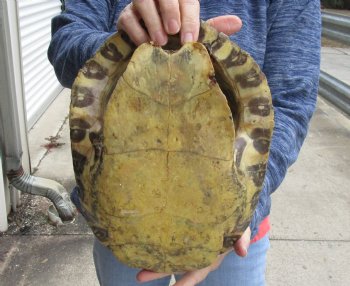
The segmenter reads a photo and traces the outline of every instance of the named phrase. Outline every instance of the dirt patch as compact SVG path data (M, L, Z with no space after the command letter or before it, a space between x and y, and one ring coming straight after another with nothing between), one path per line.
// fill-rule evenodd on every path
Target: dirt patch
M46 233L50 234L50 233L54 232L56 227L50 224L47 217L46 211L50 204L48 200L37 196L33 196L26 194L22 194L21 199L23 204L18 208L16 212L11 212L8 218L9 227L6 233L12 235L14 234L18 235L35 234Z
M11 212L8 217L8 231L1 233L0 231L0 236L15 235L45 235L68 234L90 234L91 232L84 219L80 214L71 222L65 223L62 225L52 225L47 216L47 211L51 203L48 199L38 196L33 196L28 194L22 193L21 199L22 205L18 208L16 212Z

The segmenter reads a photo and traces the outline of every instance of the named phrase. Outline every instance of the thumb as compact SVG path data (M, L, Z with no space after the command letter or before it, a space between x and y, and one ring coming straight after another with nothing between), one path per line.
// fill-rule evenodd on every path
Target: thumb
M251 231L249 227L248 227L239 240L235 243L234 248L236 254L242 257L244 257L247 255L250 242Z
M225 16L221 16L209 19L207 22L217 30L224 33L229 36L237 32L241 29L242 25L242 22L240 18L236 16L232 15L223 15Z
M142 282L146 282L162 278L168 276L172 275L168 273L158 273L151 271L150 271L143 269L136 275L137 280L142 283Z

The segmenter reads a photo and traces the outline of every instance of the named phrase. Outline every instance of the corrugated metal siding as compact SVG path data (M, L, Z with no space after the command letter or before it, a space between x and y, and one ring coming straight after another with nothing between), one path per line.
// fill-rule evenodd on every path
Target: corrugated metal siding
M22 59L24 89L28 128L31 128L57 95L62 89L47 58L47 51L51 37L51 18L60 13L61 2L58 0L18 0L18 12Z

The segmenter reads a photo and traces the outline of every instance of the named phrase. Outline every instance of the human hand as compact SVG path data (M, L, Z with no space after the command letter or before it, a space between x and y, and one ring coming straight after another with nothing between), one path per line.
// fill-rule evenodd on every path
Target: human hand
M121 13L117 22L117 28L125 31L136 45L151 41L161 46L165 45L168 39L167 34L172 35L180 32L181 43L196 41L198 40L199 28L200 24L199 17L200 5L198 0L134 0L127 5ZM220 32L230 35L240 30L242 25L240 18L232 15L225 15L208 20L209 23ZM147 31L141 25L140 20L143 20Z
M203 281L207 277L209 273L217 269L220 265L225 257L230 251L226 252L226 253L219 255L215 261L209 266L205 268L188 272L183 275L181 279L174 284L174 286L194 286ZM237 255L244 257L247 255L250 242L251 231L249 226L239 240L235 244L233 248ZM168 276L171 274L167 273L156 273L151 271L145 270L141 270L137 275L137 280L140 282L146 282Z

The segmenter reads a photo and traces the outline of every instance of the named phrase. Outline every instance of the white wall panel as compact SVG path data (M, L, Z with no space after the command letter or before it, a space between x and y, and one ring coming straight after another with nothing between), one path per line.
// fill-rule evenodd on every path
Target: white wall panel
M30 129L62 89L62 87L57 80L52 67L47 58L47 51L51 37L51 19L56 15L60 13L61 2L58 0L17 0L18 17L22 64L22 71L24 91L28 128Z
M7 213L10 208L9 207L9 202L8 193L6 189L7 187L5 184L5 180L6 180L5 176L3 172L3 166L2 157L0 153L0 232L3 232L7 230L8 226L7 217Z
M7 215L10 211L11 207L15 210L20 203L20 192L12 188L10 189L6 176L7 164L9 162L11 168L16 160L16 151L23 152L22 157L22 165L27 174L30 170L30 163L27 136L26 114L24 100L22 84L22 73L20 52L17 3L13 0L1 0L0 4L0 99L1 102L0 107L1 122L0 129L0 139L1 143L0 150L1 155L0 176L0 231L5 231L7 227Z

